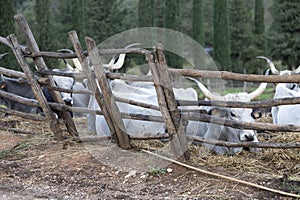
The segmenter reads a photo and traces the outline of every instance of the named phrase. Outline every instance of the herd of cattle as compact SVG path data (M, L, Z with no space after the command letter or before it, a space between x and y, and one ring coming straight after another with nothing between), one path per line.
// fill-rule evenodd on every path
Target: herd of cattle
M208 139L216 139L233 142L239 142L243 141L258 142L256 131L239 129L217 124L198 121L189 120L185 128L188 135L199 136ZM149 104L154 106L158 106L157 94L153 82L128 82L118 79L110 80L110 86L115 96ZM205 110L207 114L216 117L233 120L247 122L254 122L253 114L253 110L248 108L232 108L212 106L179 106L179 108L193 110L198 109ZM249 102L262 94L267 86L267 83L261 83L257 89L250 93L242 92L223 96L213 93L198 80L193 78L187 78L187 80L192 81L196 84L208 100ZM166 133L165 123L153 121L146 121L130 119L123 119L127 134L152 134L157 135ZM36 99L29 84L26 80L10 78L1 75L0 82L1 90L29 99ZM298 109L300 112L300 105L284 105L280 106L272 107L273 124L300 124L300 117L298 114ZM61 92L62 97L66 104L70 106L88 108L96 110L100 110L98 103L93 95L74 93L65 93ZM86 116L89 131L97 132L97 135L104 136L111 134L105 119L102 115L74 113L74 116ZM298 83L278 83L276 87L274 98L298 97L300 94ZM76 81L73 77L53 76L54 81L60 88L77 90L86 89L90 89L87 83ZM117 102L120 112L155 116L161 116L161 112L157 110L141 107L121 102ZM29 113L42 113L41 108L30 106L11 100L0 95L0 103L11 109ZM173 88L176 100L183 100L198 101L198 94L196 90L191 87L187 88ZM226 154L233 155L243 150L242 148L218 146L209 144L202 144L213 152L219 155L224 155ZM108 65L104 65L110 69L118 69L122 67L125 58L125 54L121 54L118 60L115 56ZM273 63L267 58L263 57L259 57L267 60L273 74L279 75L300 73L300 67L293 71L278 71ZM54 102L47 88L43 88L44 95L49 102ZM63 72L73 72L74 69L67 63L68 68ZM74 64L80 70L79 62L75 61ZM250 148L250 151L258 151L261 149Z

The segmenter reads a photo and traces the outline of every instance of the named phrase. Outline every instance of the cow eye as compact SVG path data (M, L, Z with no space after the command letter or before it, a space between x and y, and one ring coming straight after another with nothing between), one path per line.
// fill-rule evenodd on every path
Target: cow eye
M234 112L230 112L230 115L233 117L237 117Z

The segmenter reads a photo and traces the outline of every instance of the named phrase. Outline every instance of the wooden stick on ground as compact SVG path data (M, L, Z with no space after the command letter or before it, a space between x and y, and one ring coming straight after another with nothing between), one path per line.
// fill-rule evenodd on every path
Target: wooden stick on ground
M249 186L264 190L278 194L282 195L287 196L293 197L300 198L300 195L290 193L274 189L263 186L253 183L246 181L241 180L227 176L218 174L204 170L194 167L172 159L160 155L146 150L143 150L141 151L149 154L160 158L167 161L172 162L179 165L196 171L206 174L216 177L231 181L243 184Z

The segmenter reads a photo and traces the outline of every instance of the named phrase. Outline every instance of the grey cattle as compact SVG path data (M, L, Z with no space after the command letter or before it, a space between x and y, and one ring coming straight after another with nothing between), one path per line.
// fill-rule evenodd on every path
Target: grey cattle
M214 124L209 124L190 120L187 125L186 132L189 135L197 135L205 138L218 139L226 141L250 141L257 142L256 132L251 130L241 130ZM158 105L156 93L154 88L148 87L152 84L147 84L146 88L136 87L144 84L138 84L132 85L120 80L113 80L110 85L115 96L129 99L157 106ZM162 123L127 119L123 119L127 133L132 134L151 133L156 135L158 134L165 133L165 125ZM230 108L206 107L207 111L211 115L233 120L253 122L254 120L251 116L252 109ZM230 94L223 97L218 95L208 94L208 90L199 81L195 80L203 92L209 99L242 101L246 102L260 95L266 87L266 83L261 84L258 89L251 93ZM159 116L161 116L161 112L118 102L117 104L121 112L140 114ZM190 88L182 89L184 88L173 88L176 100L187 100L198 101L198 94L194 89ZM207 147L213 152L220 155L228 154L232 155L242 150L242 148L231 148L208 145L204 145ZM110 132L103 116L96 115L96 131L98 135L110 135ZM93 98L90 100L94 102L89 105L94 109L99 109L99 107ZM258 151L258 149L250 148L250 151Z
M284 105L272 107L272 111L273 123L283 125L287 124L296 125L300 125L300 104L295 104L297 105ZM276 86L275 93L273 98L275 99L282 98L289 98L300 97L300 92L298 83L277 83ZM296 69L292 71L288 70L285 70L281 71L277 70L273 62L269 59L265 57L261 56L258 57L266 60L269 65L271 70L273 74L280 75L284 75L299 74L300 72L300 66Z
M33 92L31 87L27 81L27 80L23 79L19 79L4 77L6 76L1 75L0 82L0 86L1 90L26 98L31 99L36 99ZM16 101L11 100L2 96L0 96L0 102L8 108L14 110L23 112L28 113L42 114L42 112L41 108L27 105ZM54 101L48 89L46 88L42 88L43 93L46 98L48 102L54 102ZM60 115L58 111L54 110L54 111L60 118Z
M216 124L210 123L203 123L206 124L205 132L200 132L200 136L209 139L216 139L233 142L238 142L247 141L258 142L256 131L250 130L237 129ZM214 94L205 87L202 83L195 79L191 78L197 84L199 88L204 94L208 100L234 101L248 102L262 94L266 87L268 83L261 83L259 87L254 91L250 93L242 92L241 93L229 94L223 96L216 94ZM239 121L250 122L254 122L254 120L251 116L252 109L244 108L224 108L213 106L206 106L201 109L206 109L209 114L213 116L232 120ZM204 146L208 148L213 152L219 155L230 154L228 155L233 155L243 150L240 148L230 148L222 146L218 146L209 144L204 144ZM250 148L250 151L258 151L259 149L254 148Z
M75 107L88 108L89 101L90 99L90 95L86 94L77 93L73 93L72 96L73 102L73 106ZM85 81L81 82L76 81L73 87L74 90L83 90L88 89L87 87L87 83L86 85L85 80L83 80ZM74 112L74 116L77 117L82 117L86 116L86 115L82 113L78 113Z
M66 89L73 89L74 86L76 81L75 79L71 77L61 76L53 76L53 79L56 85L61 88ZM62 99L63 99L66 104L67 105L72 106L73 104L73 102L72 93L61 92ZM60 72L68 73L72 73L74 71L71 69L53 69L53 71Z
M110 82L110 83L113 94L117 97L125 98L129 100L134 100L142 103L146 103L151 105L158 106L157 95L154 86L152 88L148 87L146 88L136 87L125 82L121 80L114 80ZM126 132L130 134L153 134L155 135L165 133L166 129L164 123L147 121L127 119L123 119L124 124L126 129ZM136 106L125 103L117 102L120 112L138 114L157 116L161 116L161 112L159 111ZM192 88L174 88L175 98L178 100L191 100L197 101L198 97L197 92ZM98 135L110 135L110 132L103 116L96 115L96 119L88 119L89 122L96 125L95 128ZM197 124L199 123L190 121L187 126L187 131L191 134L195 135L198 129ZM95 109L100 109L97 103L94 98L91 98L89 107ZM183 106L180 107L183 108Z
M13 94L30 99L36 99L32 90L32 89L27 80L23 79L19 79L11 78L6 77L1 74L0 82L1 86L0 89ZM41 109L30 106L14 101L8 99L1 96L0 101L7 107L11 109L19 111L28 113L32 112L37 113L41 112ZM53 79L57 86L61 88L68 89L72 89L72 86L73 88L75 82L73 78L69 77L57 76L53 76ZM72 99L71 94L65 93L61 93L63 99L67 105L71 105L73 104L73 100ZM55 102L54 101L48 89L44 87L42 89L47 101L51 102ZM3 59L1 58L7 54L1 54L0 59ZM52 71L61 71L63 70L55 69ZM67 72L70 72L70 69L67 69Z
M0 86L1 90L26 98L31 99L35 99L35 97L32 91L31 87L26 80L22 79L17 79L5 77L6 76L1 75L0 78ZM10 109L28 113L39 113L40 109L36 107L31 106L14 101L1 96L0 95L0 100L3 105Z

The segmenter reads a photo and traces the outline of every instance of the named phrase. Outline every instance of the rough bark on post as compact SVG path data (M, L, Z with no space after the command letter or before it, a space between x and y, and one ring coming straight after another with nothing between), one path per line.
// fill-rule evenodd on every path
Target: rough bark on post
M170 115L176 130L176 135L174 136L179 138L176 140L178 140L180 144L181 151L183 151L186 159L189 159L190 155L188 148L186 137L186 133L185 133L181 116L178 109L170 77L168 70L167 63L165 57L163 53L163 48L161 44L156 45L155 54L158 70L160 77L161 82L164 92L166 101Z
M87 37L85 39L90 59L93 65L95 74L100 87L103 94L105 104L108 112L114 125L116 132L117 137L119 142L119 146L124 149L130 149L131 147L129 137L127 133L118 107L115 101L115 99L110 88L106 75L100 58L98 49L95 43L91 38Z
M154 83L155 88L156 90L158 101L159 106L165 123L166 124L169 136L171 138L171 144L170 142L171 148L175 156L184 154L182 153L184 152L177 151L179 150L175 147L179 146L175 143L175 140L172 140L174 134L175 135L176 134L176 130L173 123L169 112L167 106L166 101L163 90L160 83L159 74L156 64L154 61L153 54L146 54L147 59L149 67L150 68Z
M39 48L37 44L30 28L27 22L24 17L20 14L18 14L14 16L14 17L26 39L26 42L32 52L39 52ZM76 127L72 118L71 117L70 113L62 110L61 114L67 129L70 135L74 137L79 137ZM43 70L47 70L47 67L42 57L35 57L37 58L33 58L34 63L37 67L38 69ZM60 93L52 90L49 90L51 94L55 101L59 103L64 104L64 102L59 94ZM47 76L45 77L49 78L50 86L55 86L55 84L51 76Z
M76 32L74 31L70 31L69 33L69 37L74 48L77 56L85 73L89 83L92 91L94 92L94 96L105 118L113 137L117 144L119 143L117 137L115 128L113 123L107 110L102 93L99 90L95 81L94 75L89 66L88 61L85 56L84 57L83 51Z
M164 89L165 85L162 84L167 84L167 86L170 86L170 84L165 82L166 80L162 83L162 79L167 79L169 80L168 75L164 74L164 72L163 71L161 75L161 68L159 68L159 65L165 65L164 63L160 63L154 62L153 55L154 54L146 54L146 55L151 72L153 77L154 83L156 90L158 99L158 103L160 107L161 112L167 127L168 132L171 138L171 147L174 152L175 156L179 156L184 154L184 155L187 160L189 157L189 153L183 154L187 151L187 144L181 141L181 137L178 137L178 132L180 132L184 134L184 130L183 129L182 124L180 121L176 124L173 121L171 112L169 112L170 107L169 109L168 101L170 101L172 112L173 111L177 109L177 107L172 87L171 87ZM167 96L165 92L169 94L173 92L173 98L171 95ZM175 102L176 108L173 108L172 106ZM156 59L158 62L157 55L155 55ZM186 140L185 137L183 140L187 141ZM179 125L179 126L176 127L176 125ZM170 98L169 100L166 98ZM172 100L173 102L172 104L171 102ZM178 109L177 112L179 113Z
M34 76L27 62L26 61L18 44L17 39L14 35L10 35L7 39L11 42L12 48L17 60L27 77L30 85L33 91L33 92L40 104L40 105L44 112L46 117L50 124L50 128L54 135L56 139L60 140L64 140L62 132L58 125L58 121L56 120L55 116L51 110L43 93L41 88L37 82L35 81Z

